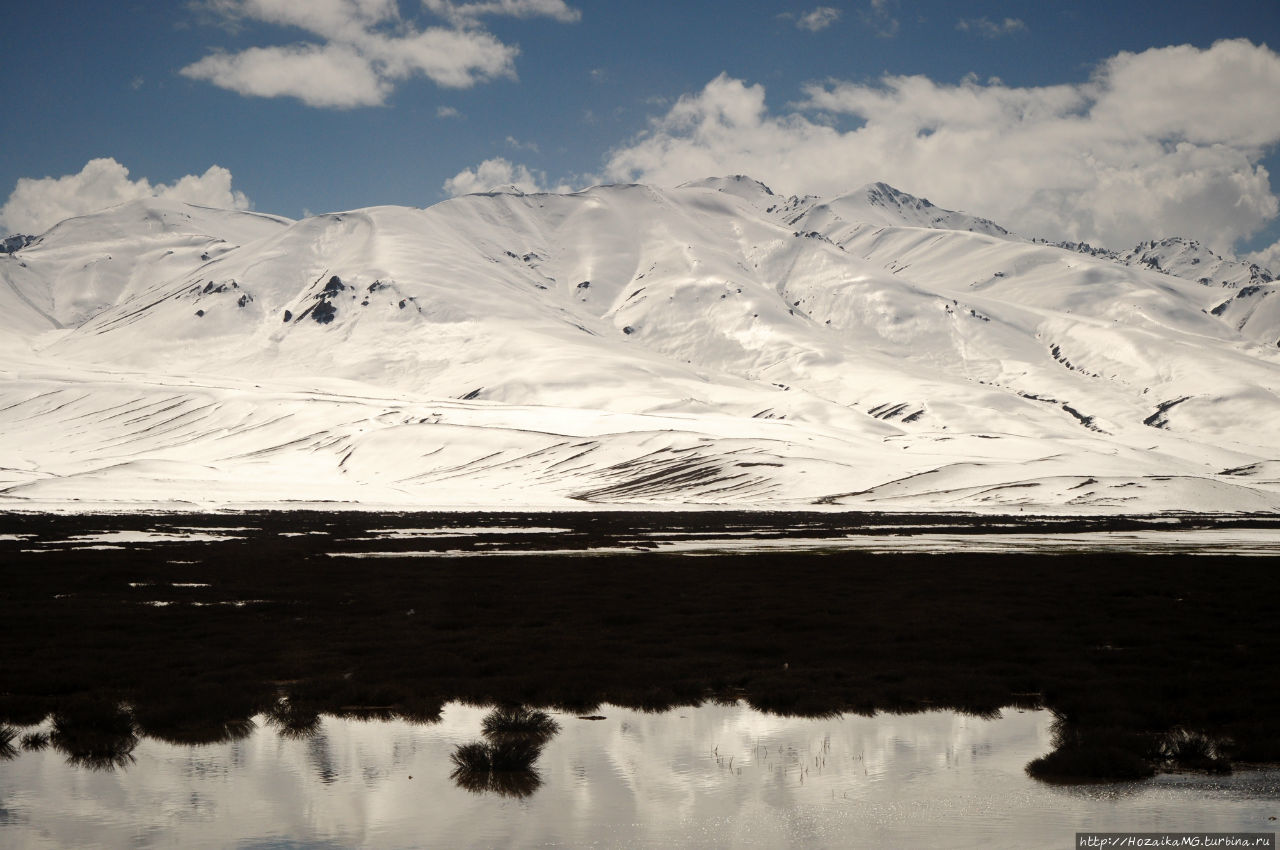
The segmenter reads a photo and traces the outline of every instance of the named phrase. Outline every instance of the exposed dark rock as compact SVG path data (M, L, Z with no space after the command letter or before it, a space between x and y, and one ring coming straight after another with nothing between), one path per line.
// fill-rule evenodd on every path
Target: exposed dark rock
M1096 426L1095 421L1095 417L1082 413L1068 404L1063 403L1060 408L1070 415L1090 430L1101 433L1109 433Z
M0 240L0 254L10 254L18 251L35 241L35 236L20 234L15 234L6 237Z
M1165 401L1158 404L1155 412L1144 420L1142 424L1152 427L1163 429L1167 429L1169 422L1167 414L1170 409L1190 399L1190 395L1179 398Z
M324 324L331 323L336 315L336 309L332 304L327 301L320 301L311 312L311 316L317 323Z

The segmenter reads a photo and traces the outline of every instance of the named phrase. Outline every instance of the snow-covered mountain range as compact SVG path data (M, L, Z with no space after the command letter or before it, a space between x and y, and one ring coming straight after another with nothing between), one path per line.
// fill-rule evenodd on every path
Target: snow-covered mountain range
M1029 239L876 183L839 198L783 198L744 176L663 189L608 185L570 194L491 193L457 198L426 209L376 207L301 220L147 199L64 222L0 259L0 508L336 502L374 507L668 505L1087 511L1280 511L1280 287L1269 274L1180 239L1146 244L1123 254Z

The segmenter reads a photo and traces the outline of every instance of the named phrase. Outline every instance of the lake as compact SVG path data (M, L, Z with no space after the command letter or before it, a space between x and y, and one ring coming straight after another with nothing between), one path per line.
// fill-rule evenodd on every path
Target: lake
M0 560L3 564L0 719L14 734L0 768L0 845L17 847L822 846L1066 846L1080 830L1274 831L1280 803L1280 729L1273 710L1280 687L1277 522L1264 517L1042 518L820 514L349 514L315 511L203 515L0 516ZM450 757L481 734L493 705L541 707L559 730L532 749L532 769L480 774L458 771ZM1026 770L1035 758L1118 744L1153 776L1128 781L1036 780ZM1214 761L1189 768L1188 742L1201 742Z
M812 719L774 717L740 705L707 705L656 714L604 705L595 721L558 713L561 730L545 747L535 766L540 785L526 794L466 791L451 778L450 751L459 744L479 738L485 709L450 703L437 724L326 719L309 738L283 737L264 721L243 741L198 747L143 742L127 768L108 772L72 767L54 750L24 754L0 769L1 836L6 847L294 847L718 847L1069 846L1076 830L1275 831L1271 818L1280 812L1280 771L1241 771L1225 778L1177 774L1136 782L1059 787L1027 778L1024 763L1051 748L1050 715L1044 711L1009 711L988 720L949 712Z

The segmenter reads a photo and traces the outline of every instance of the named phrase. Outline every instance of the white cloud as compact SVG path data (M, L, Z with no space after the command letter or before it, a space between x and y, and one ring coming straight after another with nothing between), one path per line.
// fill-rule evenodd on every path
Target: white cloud
M864 24L873 30L880 38L891 38L896 35L900 27L900 22L895 16L898 0L869 0L866 7L859 14Z
M437 117L442 119L453 118L458 118L462 117L460 112L455 107L442 105L437 107L436 112Z
M556 192L571 191L567 185L548 186L545 173L532 171L524 164L514 164L506 159L501 157L485 160L473 169L467 168L445 181L443 188L449 195L454 196L513 188L525 193Z
M1027 31L1026 23L1019 19L1005 17L1002 21L992 21L984 16L980 18L960 19L956 25L956 29L965 32L971 32L986 38L995 38L1020 32Z
M830 81L805 87L805 100L785 113L770 112L763 88L721 75L699 92L684 96L643 135L609 154L606 178L672 185L713 174L746 173L787 192L838 193L880 179L941 204L987 216L1027 235L1077 239L1123 248L1146 238L1185 234L1225 251L1275 217L1280 204L1259 161L1267 149L1280 143L1280 112L1274 108L1275 92L1280 91L1280 54L1240 39L1220 42L1207 49L1176 47L1118 54L1100 65L1088 83L1022 89L970 78L951 86L920 76L887 76L873 83ZM842 130L845 119L857 126Z
M514 61L519 49L505 44L488 33L476 30L463 31L440 28L430 28L420 32L397 38L373 38L362 48L382 77L397 80L422 73L439 85L454 88L468 88L478 83L502 77L515 78Z
M813 32L818 32L834 24L840 17L842 13L839 9L827 6L820 6L799 16L796 22L796 27Z
M507 16L521 18L544 16L566 23L577 22L581 17L581 12L569 6L562 0L486 0L458 3L451 0L423 0L423 5L434 13L458 22L469 22L486 15Z
M213 165L202 175L186 175L170 185L150 183L146 178L131 181L127 168L110 157L90 160L78 174L37 179L21 178L0 212L0 230L36 234L41 233L61 221L129 201L152 197L160 197L219 208L248 209L251 203L244 193L232 189L232 175L226 168Z
M1263 268L1268 270L1274 274L1280 274L1280 241L1277 242L1266 248L1249 254L1247 258L1249 261L1257 264Z
M236 54L216 53L182 69L181 73L189 78L204 80L243 95L266 97L293 96L310 106L344 108L381 104L392 88L391 83L379 77L367 59L348 47L329 44L282 47L252 48Z
M535 154L540 152L539 145L535 142L523 142L509 135L506 138L506 144L510 147L516 150L527 150Z
M514 78L518 48L504 43L476 23L479 15L548 16L564 21L578 20L579 14L560 0L503 0L459 4L442 0L423 0L426 9L447 19L451 25L420 28L400 15L398 0L206 0L200 8L236 29L245 20L298 28L315 40L300 43L255 47L238 52L216 52L181 69L182 74L251 97L296 97L311 107L344 108L382 105L400 81L423 75L442 87L466 88L499 78Z

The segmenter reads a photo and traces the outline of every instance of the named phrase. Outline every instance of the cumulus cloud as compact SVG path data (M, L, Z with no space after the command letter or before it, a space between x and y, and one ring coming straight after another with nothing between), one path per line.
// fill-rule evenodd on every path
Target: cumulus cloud
M840 17L842 13L839 9L827 6L820 6L799 16L796 22L797 28L815 32L825 29L835 23Z
M293 96L312 106L342 108L381 104L392 88L392 84L378 75L367 59L349 47L330 44L259 48L252 48L236 54L214 53L182 69L181 74L245 95L264 97Z
M398 0L206 0L202 8L230 26L253 21L300 29L314 40L301 43L249 48L239 52L216 52L182 68L181 74L251 97L295 97L312 107L345 108L382 105L399 81L423 75L441 87L466 88L503 77L514 78L518 48L502 42L476 23L480 15L549 16L564 21L577 20L578 13L560 0L500 0L461 4L439 0L423 0L426 9L446 19L450 25L421 28L401 16Z
M682 97L642 135L610 153L605 169L608 180L642 180L671 185L713 174L744 172L786 191L831 195L880 179L944 205L987 216L1025 234L1126 248L1145 238L1185 234L1225 251L1277 216L1278 202L1260 158L1280 141L1280 112L1274 109L1274 93L1280 90L1280 55L1266 47L1238 40L1219 42L1206 49L1185 46L1119 54L1103 62L1085 84L1019 88L971 79L947 85L922 76L886 76L875 82L828 81L806 87L804 100L781 114L767 108L764 88L722 75L698 92Z
M1250 262L1253 262L1275 274L1280 274L1280 241L1279 241L1266 248L1249 254L1247 258Z
M1027 30L1026 23L1019 19L1005 17L1002 21L992 21L984 16L980 18L964 19L959 20L956 25L957 30L976 34L986 38L996 38L1021 32Z
M465 169L443 183L443 189L452 196L499 190L515 189L526 194L552 191L561 192L570 190L567 185L548 186L545 173L532 171L526 165L513 163L504 158L500 157L486 160L474 168Z
M110 157L90 160L78 174L55 177L19 179L14 190L0 211L0 231L37 234L68 218L93 212L128 201L152 197L161 197L207 206L247 210L251 204L243 192L232 190L232 173L214 164L201 175L187 175L171 184L153 184L145 178L131 181L127 168Z

